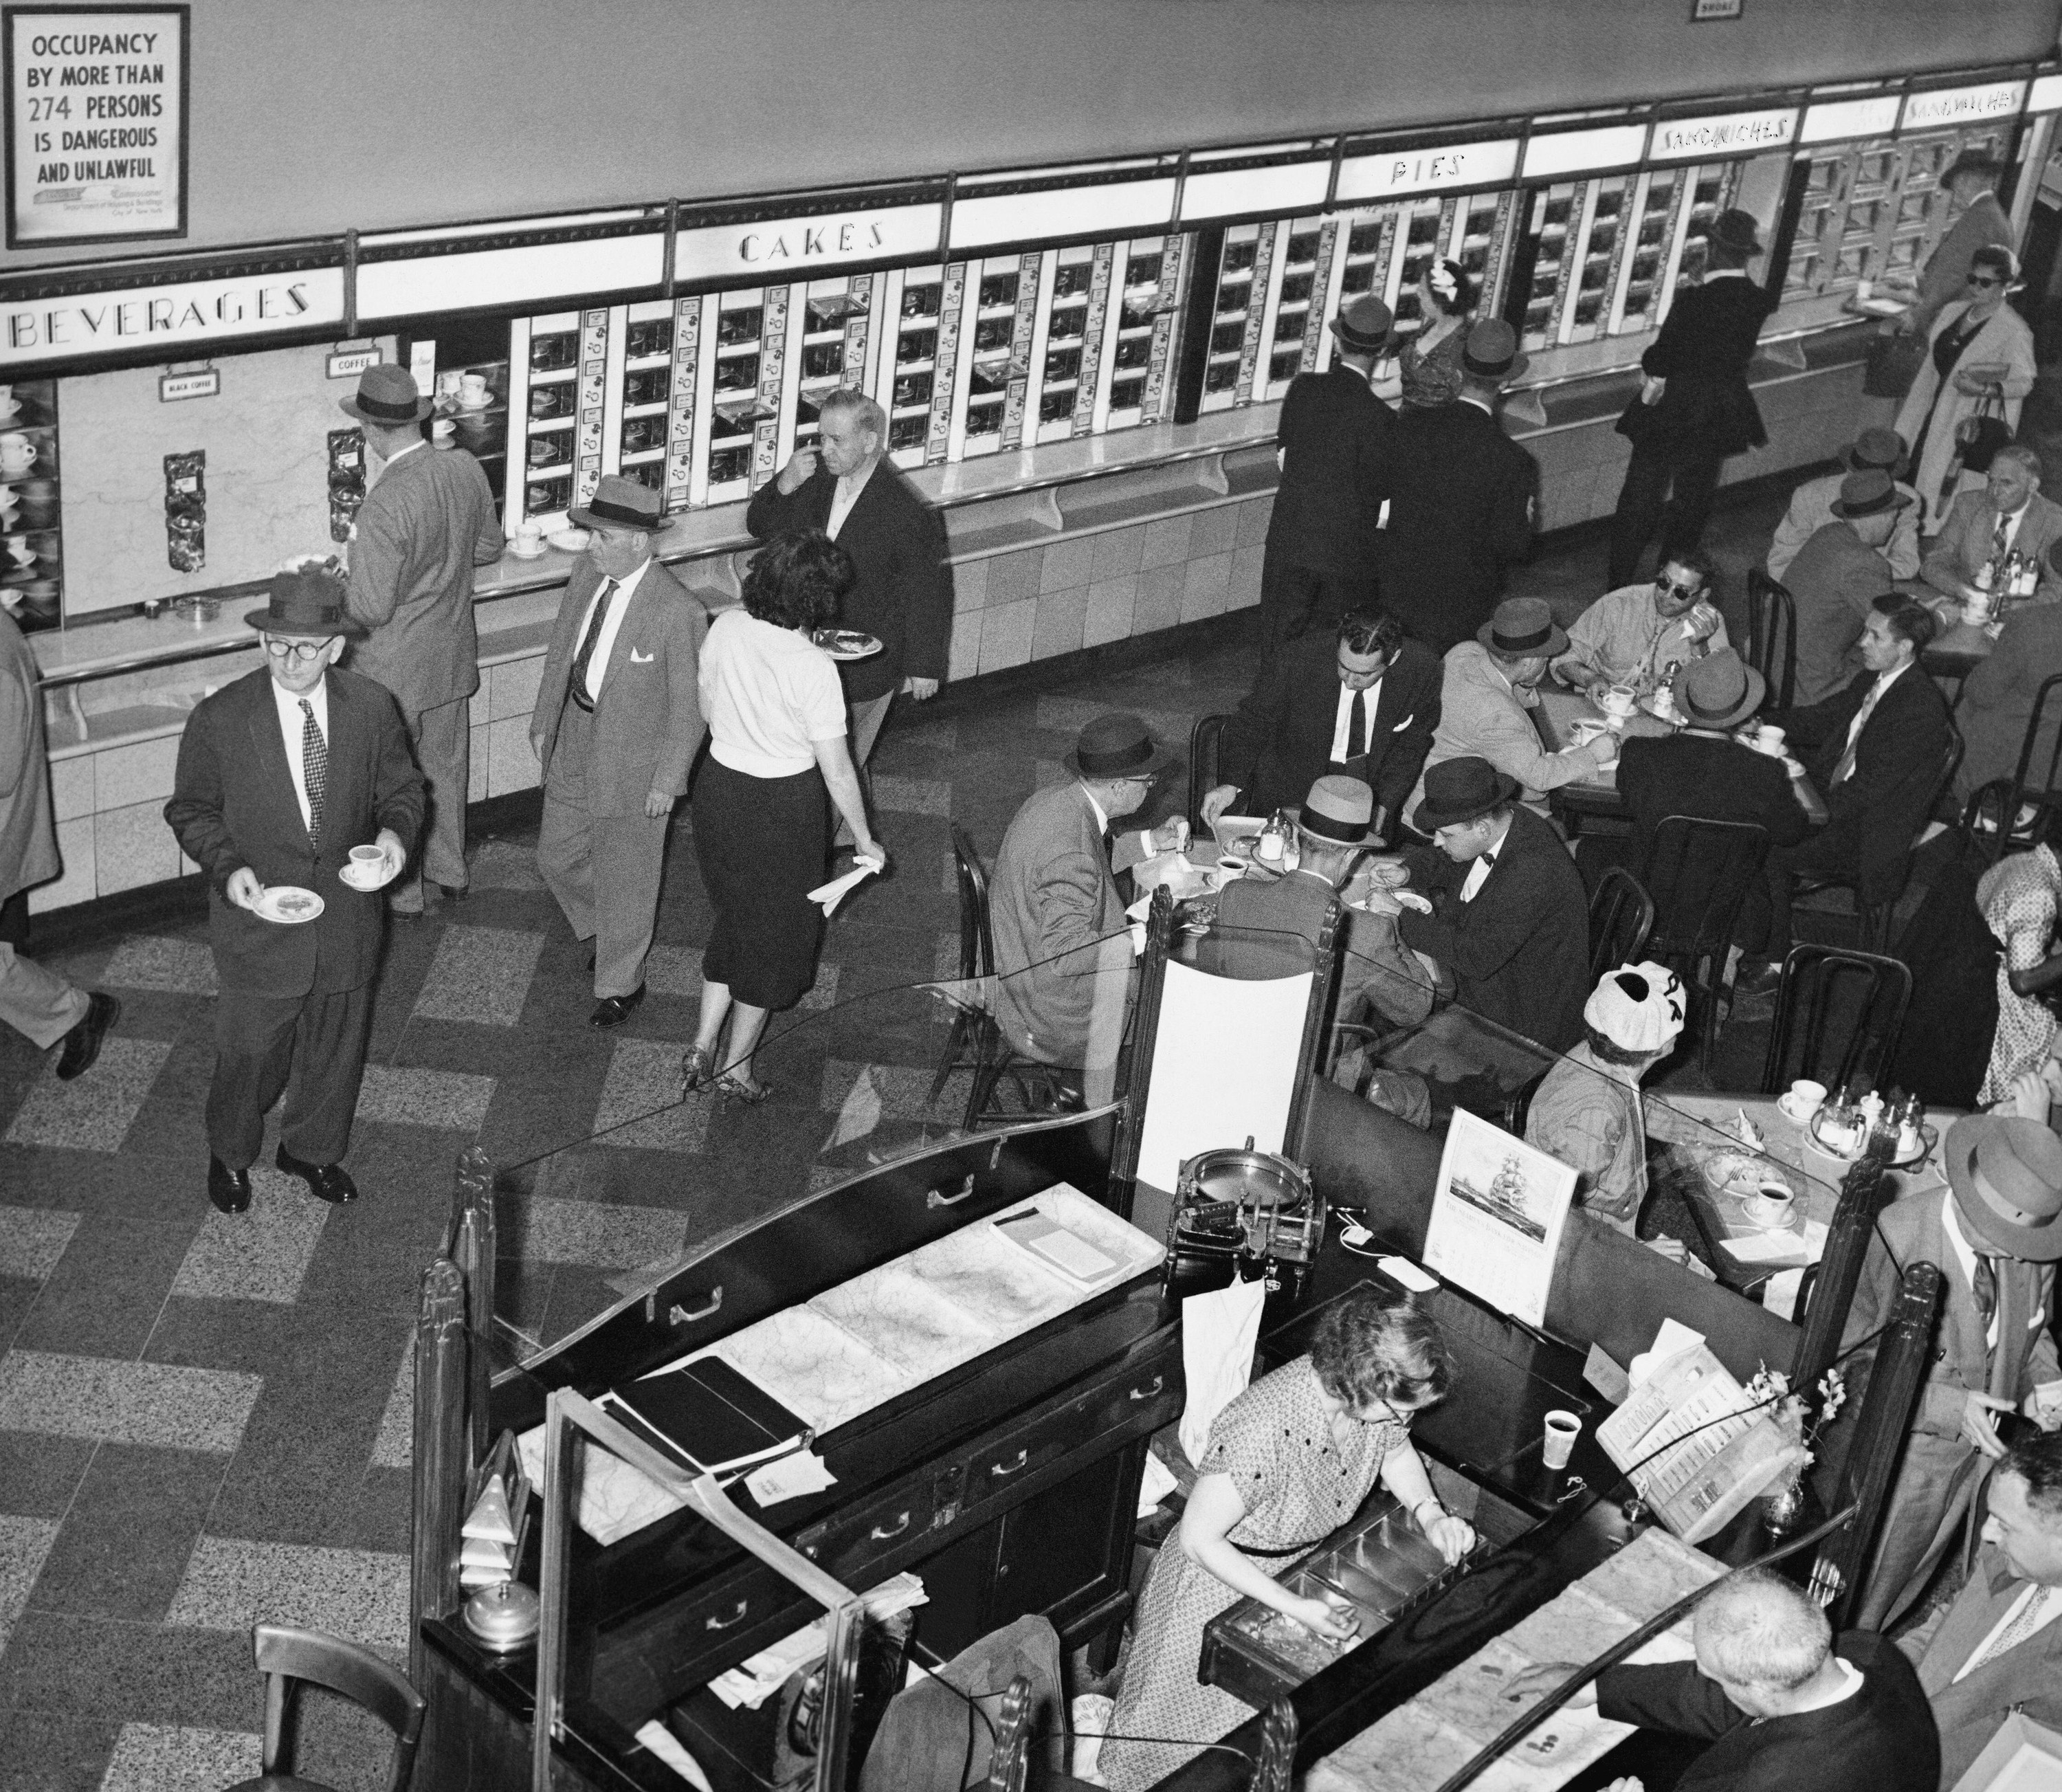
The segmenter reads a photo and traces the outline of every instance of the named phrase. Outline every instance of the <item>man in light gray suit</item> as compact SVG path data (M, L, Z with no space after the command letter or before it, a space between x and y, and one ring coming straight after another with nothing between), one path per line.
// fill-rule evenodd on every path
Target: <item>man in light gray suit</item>
M2024 1437L2009 1448L1989 1485L1989 1513L1981 1529L1984 1547L1959 1597L1897 1642L1915 1663L1940 1732L1942 1791L1956 1785L2012 1710L2049 1726L2062 1726L2062 1435Z
M431 408L405 367L383 363L366 370L355 396L339 403L360 424L379 469L357 517L349 555L347 614L370 635L351 650L351 669L382 684L395 696L427 791L429 807L421 854L388 891L388 906L397 916L423 913L426 879L451 900L466 894L465 827L469 774L469 697L479 686L473 598L475 567L497 562L505 546L487 482L478 462L462 448L431 448L422 436L421 423Z
M572 522L593 532L583 563L569 579L544 668L528 734L544 772L544 800L537 849L539 868L579 940L595 940L593 1026L620 1025L643 1000L644 964L654 931L668 821L706 732L698 691L699 654L708 624L702 607L651 554L652 540L662 520L660 495L632 479L604 475L588 504L570 511Z
M27 936L27 890L58 875L60 868L47 771L42 700L34 655L12 618L0 610L0 1019L43 1049L62 1042L56 1075L69 1081L90 1068L120 1009L113 997L83 990L19 954Z

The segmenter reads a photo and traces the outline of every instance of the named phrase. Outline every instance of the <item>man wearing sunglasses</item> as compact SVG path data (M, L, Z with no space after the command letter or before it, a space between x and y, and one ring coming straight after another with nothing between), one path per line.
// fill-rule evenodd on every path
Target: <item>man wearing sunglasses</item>
M1597 696L1603 686L1627 684L1646 693L1668 681L1677 667L1729 646L1724 621L1710 598L1714 564L1701 550L1670 555L1653 581L1623 587L1598 599L1568 627L1569 650L1552 663L1551 671L1559 684Z
M335 667L347 643L365 632L344 611L344 583L327 571L306 567L273 576L267 606L246 615L263 641L265 663L198 704L183 735L166 822L209 880L211 939L220 988L215 1016L216 1059L206 1110L211 1203L228 1214L247 1209L267 1111L284 1094L276 1168L302 1180L316 1198L340 1205L357 1196L343 1164L359 1095L384 921L383 888L399 874L421 829L426 795L394 697L374 681Z

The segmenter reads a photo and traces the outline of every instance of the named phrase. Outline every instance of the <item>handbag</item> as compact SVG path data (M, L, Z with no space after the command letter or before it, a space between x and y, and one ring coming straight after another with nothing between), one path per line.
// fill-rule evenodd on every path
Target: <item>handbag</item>
M1615 431L1639 447L1652 440L1659 434L1659 405L1647 403L1643 394L1636 392L1615 423Z
M1988 387L1979 400L1976 410L1960 420L1955 427L1956 450L1941 480L1939 495L1943 506L1952 502L1964 471L1987 474L1996 451L2009 442L2012 434L2003 414L2004 402L2000 387Z
M1928 345L1918 334L1908 332L1875 337L1870 341L1865 352L1863 389L1865 396L1900 400L1908 395L1928 354Z

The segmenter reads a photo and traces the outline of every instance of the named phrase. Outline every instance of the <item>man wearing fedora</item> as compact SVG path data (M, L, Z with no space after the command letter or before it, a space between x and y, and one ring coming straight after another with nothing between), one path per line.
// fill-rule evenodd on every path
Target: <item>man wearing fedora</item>
M1548 813L1545 795L1565 784L1592 778L1617 760L1619 738L1607 732L1558 753L1546 751L1534 719L1538 685L1553 659L1567 652L1570 642L1543 599L1519 598L1504 600L1471 640L1456 645L1445 655L1438 727L1412 801L1414 805L1425 796L1431 768L1443 762L1470 756L1486 760L1514 784L1521 802L1542 818Z
M1896 330L1925 336L1944 307L1964 297L1973 256L1980 248L1992 247L2017 252L2017 238L2009 217L1996 194L2006 165L1989 150L1974 146L1960 152L1944 171L1939 186L1948 194L1952 220L1921 271L1913 303L1896 323Z
M1630 736L1623 744L1615 785L1634 821L1623 860L1642 880L1660 913L1667 914L1678 890L1710 892L1705 900L1721 907L1738 894L1742 900L1733 941L1748 954L1765 956L1769 914L1766 880L1756 873L1741 890L1715 888L1728 854L1721 844L1693 839L1675 864L1655 864L1650 860L1655 833L1664 818L1675 815L1760 826L1774 848L1793 848L1804 839L1810 821L1783 759L1756 751L1734 738L1733 732L1753 721L1766 698L1766 680L1728 647L1683 667L1674 681L1675 705L1686 723L1671 735ZM1584 833L1577 857L1587 877L1599 875L1611 862L1611 836Z
M1755 218L1746 211L1730 208L1716 214L1707 239L1707 271L1699 286L1675 291L1660 331L1641 358L1645 383L1617 425L1634 446L1615 511L1610 547L1609 581L1613 588L1632 583L1644 548L1659 527L1663 559L1699 547L1723 463L1731 455L1765 444L1767 435L1747 378L1762 327L1776 306L1777 298L1748 277L1747 264L1763 252Z
M1907 580L1920 577L1921 565L1916 490L1896 478L1908 454L1908 446L1895 430L1879 425L1862 430L1844 453L1847 472L1875 470L1888 472L1909 503L1897 512L1897 523L1882 552L1893 578ZM1794 490L1783 520L1777 526L1765 563L1768 576L1782 582L1791 564L1813 533L1835 519L1832 506L1839 496L1845 473L1837 471L1806 481Z
M2023 1413L2047 1431L2062 1423L2062 1369L2050 1329L2057 1257L2062 1257L2062 1141L2039 1121L1978 1115L1956 1121L1941 1145L1949 1189L1925 1190L1896 1201L1881 1213L1844 1327L1843 1349L1855 1353L1851 1377L1874 1361L1874 1338L1892 1314L1904 1269L1925 1261L1941 1269L1944 1292L1933 1332L1932 1359L1853 1622L1863 1629L1887 1629L1916 1600L1955 1540L1985 1474L2006 1453L1993 1421L1997 1413Z
M1034 792L1013 816L997 852L990 886L990 910L997 976L994 1019L1013 1048L1038 1062L1071 1070L1090 1064L1092 1039L1101 1042L1113 1010L1118 1021L1130 953L1124 900L1112 875L1180 842L1182 824L1172 820L1155 831L1127 831L1112 849L1105 844L1113 824L1139 811L1173 757L1136 716L1116 713L1095 718L1083 728L1065 764L1073 777Z
M360 423L375 468L350 545L347 611L365 635L351 650L351 669L385 686L395 696L426 784L428 808L421 856L389 892L389 904L397 914L419 915L423 911L426 880L452 900L466 894L466 809L469 780L470 698L479 684L472 595L475 568L498 562L504 545L489 485L477 459L460 447L431 448L420 427L432 409L404 367L382 362L363 372L355 396L339 401L342 410Z
M1260 605L1264 656L1271 659L1285 643L1307 632L1322 633L1345 612L1361 607L1375 595L1375 530L1387 488L1389 446L1396 426L1395 415L1370 388L1373 369L1387 343L1393 319L1390 308L1377 296L1366 293L1348 301L1329 326L1334 339L1334 358L1326 370L1298 374L1283 399L1278 427L1278 461L1281 473L1266 535Z
M2049 550L2062 541L2062 507L2041 495L2042 467L2037 451L2024 443L2011 443L1996 450L1982 490L1963 491L1956 497L1923 563L1925 582L1954 601L1988 600L2003 608L2007 595L1995 572L2004 567L2009 555L2016 551L2040 578L2035 595L2049 603L2062 598L2062 589L2048 564ZM1986 594L1976 582L1986 563L1994 569L1994 590Z
M569 511L571 522L592 532L589 545L568 581L544 666L528 734L541 767L545 793L536 851L540 870L580 942L593 941L593 1027L612 1028L625 1021L644 997L644 965L655 929L669 820L707 730L699 692L699 654L708 624L703 607L650 551L662 518L660 495L634 479L608 474L588 503Z
M1462 350L1461 392L1449 403L1406 407L1394 431L1389 483L1390 515L1380 533L1378 564L1384 605L1401 619L1408 632L1441 654L1472 635L1487 620L1502 593L1508 567L1530 554L1539 472L1532 455L1506 435L1498 415L1502 391L1528 367L1509 323L1486 319L1470 327Z
M1892 587L1883 550L1912 503L1885 471L1871 469L1847 475L1832 507L1833 519L1813 534L1791 564L1787 584L1795 601L1796 641L1793 700L1805 707L1823 701L1846 686L1859 667L1859 641L1874 600Z
M1373 911L1393 912L1403 944L1436 964L1461 1007L1515 1031L1551 1052L1563 1052L1580 1039L1588 984L1588 908L1580 878L1563 841L1551 827L1518 802L1518 783L1482 757L1450 758L1426 769L1422 798L1409 818L1413 830L1431 839L1434 849L1412 848L1406 854L1413 888L1433 904L1430 914L1403 906L1388 891L1375 888L1364 899Z
M275 1164L328 1203L350 1202L357 1189L343 1165L361 1080L384 923L383 888L400 873L421 829L425 795L397 706L383 687L335 665L347 643L363 634L345 611L343 583L328 571L307 567L274 575L266 607L246 614L261 639L266 664L203 700L181 737L174 793L163 812L183 849L208 879L211 940L220 988L215 1016L216 1060L206 1110L211 1202L225 1213L246 1209L267 1110L285 1092ZM371 847L379 856L363 870L353 864L354 848ZM296 892L314 895L323 906L311 919Z

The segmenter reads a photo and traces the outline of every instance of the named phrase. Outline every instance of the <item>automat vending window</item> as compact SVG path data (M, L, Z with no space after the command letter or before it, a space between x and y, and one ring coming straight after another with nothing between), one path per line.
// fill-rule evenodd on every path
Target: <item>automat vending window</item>
M1271 317L1265 391L1256 396L1279 397L1298 373L1315 365L1318 343L1312 327L1321 311L1337 222L1309 216L1276 227L1282 246L1277 258L1278 282L1270 300Z
M1024 378L1027 373L1034 315L1020 310L1019 292L1028 286L1036 292L1036 259L1028 281L1018 256L990 257L968 267L967 284L972 315L961 326L969 339L969 383L962 419L961 453L969 458L994 452L1002 445L1013 380L1016 381L1020 429Z
M924 463L936 391L944 267L933 265L889 276L889 291L893 295L892 353L884 353L884 377L889 379L889 455L897 465L910 468Z
M672 303L661 299L627 307L623 323L623 360L616 379L619 402L616 420L617 471L664 495L668 490L668 467L672 426L676 323Z
M821 403L831 392L841 387L864 387L866 368L871 304L876 275L812 281L803 295L793 443L796 449L811 445L817 435Z
M572 501L576 436L583 397L580 314L568 312L531 319L516 328L526 375L520 435L511 430L511 443L520 442L523 487L521 519L560 525Z
M1101 427L1114 430L1161 420L1171 411L1174 330L1185 299L1186 267L1193 238L1177 234L1161 237L1133 239L1116 247L1122 254L1121 281L1118 289L1117 331ZM1321 265L1316 271L1321 291L1324 272Z
M777 395L784 351L788 288L736 291L716 295L712 335L708 439L705 503L719 503L749 496L761 457L762 436L779 421L777 406L765 397L768 385ZM705 329L710 307L704 300Z
M1096 251L1093 245L1082 244L1054 251L1049 295L1045 307L1044 354L1041 365L1036 440L1041 442L1065 439L1073 432L1077 407L1085 388L1083 358L1086 342ZM1093 367L1085 386L1092 396L1081 411L1085 430L1093 403Z
M1206 411L1230 407L1250 393L1253 366L1272 258L1274 231L1273 224L1248 223L1230 227L1224 233L1219 259L1201 408Z

